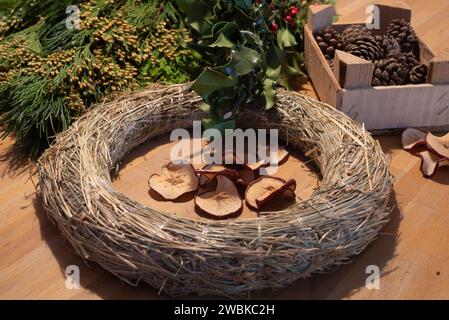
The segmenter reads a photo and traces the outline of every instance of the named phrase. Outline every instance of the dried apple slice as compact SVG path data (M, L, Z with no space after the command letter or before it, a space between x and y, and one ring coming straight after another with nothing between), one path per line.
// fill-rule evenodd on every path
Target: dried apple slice
M284 163L288 160L289 154L289 153L286 149L279 147L278 146L277 151L275 155L273 157L270 152L270 147L266 147L265 152L266 154L269 158L270 159L266 161L265 165L273 164L274 165L280 165Z
M266 165L266 162L264 161L257 161L259 162L251 163L245 163L245 166L254 172L258 170L265 165Z
M167 200L174 200L187 193L197 190L199 179L192 165L190 164L174 164L171 162L163 166L162 170L162 174L155 174L151 175L148 182L151 189Z
M238 162L237 159L237 157L234 151L230 150L224 150L222 156L222 158L223 164L228 165L234 165L238 163L243 163L243 161Z
M258 170L262 167L264 167L272 165L280 165L284 163L288 160L289 155L288 151L282 148L278 148L276 153L273 157L270 152L270 148L266 147L263 152L264 152L267 157L267 158L260 160L254 163L249 163L247 160L246 164L248 167L254 171ZM249 155L245 155L245 159L247 159Z
M425 177L432 177L440 166L445 166L449 165L449 161L443 158L442 158L438 155L428 151L423 151L416 154L422 159L421 166L421 170L422 172Z
M436 136L428 132L425 138L425 141L428 147L437 154L442 157L446 159L449 159L449 133L441 137Z
M238 157L238 156L234 151L230 150L225 150L222 156L222 160L224 165L229 167L236 168L247 167L246 158L242 157Z
M230 150L226 150L223 154L223 160L225 164L231 165L243 165L253 171L256 171L263 167L268 166L271 164L280 165L286 162L289 156L288 151L282 148L278 148L277 153L274 157L274 159L271 159L270 148L266 147L263 152L269 157L263 160L258 159L254 162L250 161L250 153L246 152L243 156L239 158L239 157L234 151ZM258 158L256 154L256 158Z
M238 191L232 180L227 177L222 175L216 176L217 186L215 190L210 192L206 192L195 197L195 204L201 211L213 216L221 218L238 213L242 208L242 200L240 199Z
M442 167L449 167L449 159L443 159L439 161L439 168Z
M268 176L264 176L252 182L248 187L245 194L247 205L256 210L260 210L261 207L267 203L285 194L289 195L294 196L294 191L296 187L296 181L292 179L286 181L282 179L277 177Z
M426 133L423 132L419 130L412 128L408 128L402 133L401 140L403 149L409 151L416 147L420 145L425 145L425 143Z
M199 183L202 187L203 186L214 179L217 175L223 175L233 179L237 179L240 175L239 174L236 170L230 168L226 168L225 166L217 164L208 164L210 165L205 165L202 169L198 171L200 174Z
M282 148L278 148L277 159L277 165L281 165L287 161L289 157L289 152L286 150Z
M246 167L244 167L242 168L237 170L239 177L236 182L241 185L245 187L255 180L255 175L253 171Z

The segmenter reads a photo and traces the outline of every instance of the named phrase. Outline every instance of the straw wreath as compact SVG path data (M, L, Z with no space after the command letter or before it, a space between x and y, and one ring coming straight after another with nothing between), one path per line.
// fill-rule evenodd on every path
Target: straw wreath
M265 288L280 288L312 274L328 271L358 254L374 239L387 221L390 211L388 201L392 188L392 178L388 170L389 160L383 153L379 145L362 126L330 106L293 92L279 91L277 106L269 112L244 111L239 118L241 127L278 128L280 137L291 146L299 148L315 163L322 176L319 187L310 198L301 201L280 212L261 212L256 219L216 221L184 218L147 207L113 189L111 182L111 173L121 158L136 146L153 137L170 132L174 128L187 127L204 116L200 108L201 98L181 85L169 86L153 86L145 91L126 95L116 100L98 106L83 116L68 130L58 136L55 142L42 156L38 162L40 180L39 189L47 213L82 258L95 262L121 279L133 285L143 281L168 295L207 294L234 297Z

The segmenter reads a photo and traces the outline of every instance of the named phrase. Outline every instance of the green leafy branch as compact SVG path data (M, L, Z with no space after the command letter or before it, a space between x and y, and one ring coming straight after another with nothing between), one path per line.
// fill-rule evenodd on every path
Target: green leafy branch
M204 127L233 127L240 110L244 105L254 105L264 109L270 109L275 104L276 98L275 86L280 85L288 89L291 78L302 74L301 68L302 60L302 45L300 33L304 24L305 12L310 1L261 1L239 0L226 1L222 0L176 0L177 5L184 18L184 22L190 27L194 40L192 47L203 56L208 66L191 86L203 99L211 116L203 121Z

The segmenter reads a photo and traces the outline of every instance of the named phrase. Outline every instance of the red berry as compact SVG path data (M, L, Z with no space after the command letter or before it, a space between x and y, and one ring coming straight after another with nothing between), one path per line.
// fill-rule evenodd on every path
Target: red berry
M298 14L299 10L299 8L295 6L291 6L289 11L290 13L290 15L295 16Z
M270 26L270 28L273 32L277 32L279 28L278 24L273 21Z
M285 17L285 20L289 23L293 22L292 21L292 16L289 15Z
M256 3L261 4L263 1L264 0L256 0Z

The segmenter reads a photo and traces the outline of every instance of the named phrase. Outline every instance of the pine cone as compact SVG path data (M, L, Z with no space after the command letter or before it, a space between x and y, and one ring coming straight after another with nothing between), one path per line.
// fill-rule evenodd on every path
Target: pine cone
M321 31L316 33L315 38L323 54L328 61L332 60L334 58L335 50L344 50L341 41L341 36L339 32L332 28L333 27L328 26Z
M356 40L360 38L372 37L372 32L365 27L360 25L351 25L344 30L341 36L341 40L342 42L344 47L352 43Z
M407 67L399 62L394 58L388 58L380 60L374 62L375 69L374 70L372 85L375 86L401 85L406 84L408 79L408 72Z
M352 41L352 42L345 46L345 51L366 60L373 61L378 60L383 58L383 51L381 47L377 43L373 37L362 37L357 39Z
M427 79L427 73L428 69L426 65L425 64L421 64L412 68L409 75L409 79L411 83L416 84L425 83Z
M376 34L375 39L378 45L382 48L383 52L383 56L386 58L390 57L394 57L399 54L401 53L401 48L399 44L393 37L385 35L377 35Z
M402 52L416 52L418 44L416 34L409 22L408 22L403 19L394 19L389 25L387 29L387 34L392 37L398 42L401 47Z
M400 53L394 56L395 59L399 62L403 64L407 67L409 71L416 66L418 66L420 63L418 59L416 57L412 52L407 52L409 53Z

